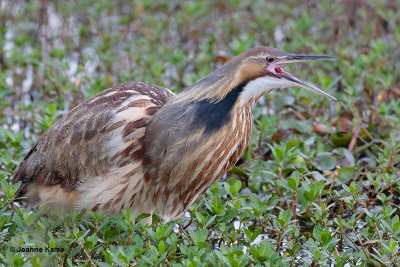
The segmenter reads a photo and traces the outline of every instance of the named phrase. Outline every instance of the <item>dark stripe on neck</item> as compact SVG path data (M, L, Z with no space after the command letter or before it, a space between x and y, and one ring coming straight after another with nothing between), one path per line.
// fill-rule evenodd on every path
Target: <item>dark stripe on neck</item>
M239 95L243 90L247 82L243 82L234 88L222 99L217 102L213 102L209 99L205 99L198 102L194 103L194 119L191 124L189 128L201 128L205 127L205 134L211 134L219 130L230 121L232 114L232 110L234 105L238 99Z

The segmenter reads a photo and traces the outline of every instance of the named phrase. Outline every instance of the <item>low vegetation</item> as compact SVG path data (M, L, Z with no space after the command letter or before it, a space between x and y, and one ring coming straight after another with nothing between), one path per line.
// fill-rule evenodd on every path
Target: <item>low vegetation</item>
M341 0L303 1L166 1L129 1L85 0L76 1L2 0L0 7L0 266L150 266L298 266L399 266L400 214L400 6L398 1ZM170 88L178 92L237 54L259 45L273 46L289 52L338 55L341 61L292 66L288 70L322 87L339 99L335 102L296 88L272 92L261 100L254 109L255 123L251 143L242 159L221 181L215 183L200 200L179 220L166 223L155 217L151 226L144 226L127 211L120 216L111 217L95 212L58 214L27 209L13 201L17 185L9 184L18 164L41 134L62 115L85 99L114 84L129 81L143 81Z

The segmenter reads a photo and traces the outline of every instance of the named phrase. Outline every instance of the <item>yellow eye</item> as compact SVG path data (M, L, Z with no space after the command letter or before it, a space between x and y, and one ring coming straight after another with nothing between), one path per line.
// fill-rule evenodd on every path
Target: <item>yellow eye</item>
M266 61L269 63L272 63L276 60L272 57L266 57Z

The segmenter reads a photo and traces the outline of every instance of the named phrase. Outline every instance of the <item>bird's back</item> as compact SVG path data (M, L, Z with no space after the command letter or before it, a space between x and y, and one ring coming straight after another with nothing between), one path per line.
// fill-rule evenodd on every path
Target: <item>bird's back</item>
M145 83L131 82L118 85L103 91L87 100L73 109L47 130L39 139L21 163L15 176L13 182L23 181L17 195L28 197L29 205L53 204L67 208L77 207L82 208L102 209L114 213L115 208L120 209L125 203L118 204L114 194L121 188L117 198L125 194L121 191L130 189L134 192L142 186L140 176L142 171L143 137L147 126L153 115L174 95L167 89ZM127 180L137 176L137 185Z

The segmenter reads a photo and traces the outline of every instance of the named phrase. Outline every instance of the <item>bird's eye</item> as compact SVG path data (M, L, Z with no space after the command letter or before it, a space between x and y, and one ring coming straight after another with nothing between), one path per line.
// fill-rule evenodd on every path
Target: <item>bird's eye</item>
M269 63L272 63L276 60L272 57L266 57L266 61Z

